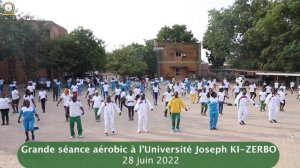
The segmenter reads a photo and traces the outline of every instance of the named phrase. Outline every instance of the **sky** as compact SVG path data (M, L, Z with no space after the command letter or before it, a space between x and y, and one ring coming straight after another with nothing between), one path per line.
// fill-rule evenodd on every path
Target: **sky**
M201 42L208 25L208 11L214 8L219 9L233 4L234 0L83 0L85 1L69 0L11 0L19 11L28 14L32 15L40 19L53 21L59 25L67 29L69 32L80 26L91 29L97 37L105 41L107 51L111 51L123 45L127 45L133 43L138 43L143 44L145 39L151 39L155 38L159 30L165 26L171 26L175 24L182 24L186 25L188 30L191 30L196 38ZM201 58L205 60L205 59L203 53ZM5 2L8 0L3 0L1 1Z

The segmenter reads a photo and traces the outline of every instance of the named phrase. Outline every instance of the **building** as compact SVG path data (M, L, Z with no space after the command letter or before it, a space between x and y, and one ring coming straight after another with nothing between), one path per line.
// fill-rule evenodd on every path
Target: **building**
M14 59L10 58L12 59L5 59L1 61L0 62L0 77L1 77L7 82L8 82L13 79L14 79L18 82L22 83L27 81L28 80L23 67L23 62L25 61L18 59ZM63 35L67 35L68 33L66 29L62 27L51 21L34 21L32 22L34 30L38 30L40 34L46 38L50 38L52 39L57 38ZM35 58L35 62L32 63L32 67L36 68L35 72L31 75L34 80L36 78L34 77L43 76L48 76L48 74L46 70L42 68L37 67L37 66L39 62L39 58Z
M199 43L185 42L159 42L156 47L160 49L158 52L158 60L157 58L158 66L158 76L160 76L166 78L175 78L176 80L180 80L185 78L187 77L191 78L195 78L200 77L201 73L201 68L200 70L201 62L201 44Z

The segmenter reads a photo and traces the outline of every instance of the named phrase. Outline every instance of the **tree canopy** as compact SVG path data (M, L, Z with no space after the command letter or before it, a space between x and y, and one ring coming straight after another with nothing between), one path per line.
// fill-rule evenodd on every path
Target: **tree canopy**
M273 1L263 0L236 0L233 5L226 9L216 10L211 10L209 13L209 25L204 37L203 44L204 48L210 51L207 55L209 62L213 64L215 67L222 66L225 62L234 68L256 69L267 70L286 71L284 72L300 71L299 62L294 60L298 60L300 57L300 48L299 44L300 28L299 16L300 8L300 2L296 0L277 0Z
M186 25L180 25L176 24L171 27L167 26L162 27L159 31L157 35L157 41L164 41L181 42L197 42L198 40L196 39L191 31L188 31Z

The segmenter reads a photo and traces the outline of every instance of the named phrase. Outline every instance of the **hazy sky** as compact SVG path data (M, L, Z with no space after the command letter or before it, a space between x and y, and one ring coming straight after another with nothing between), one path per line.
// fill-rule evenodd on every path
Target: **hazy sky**
M51 20L64 27L70 32L75 28L79 26L86 28L92 29L96 36L104 40L108 51L118 47L123 44L127 45L134 42L143 43L144 39L150 39L155 38L160 28L166 25L171 26L175 24L185 24L189 30L191 30L196 38L201 41L208 24L208 10L215 8L219 9L222 7L226 7L233 4L234 0L148 0L86 0L82 1L72 0L12 0L15 4L16 8L21 12L28 13L37 17L40 19ZM8 0L3 0L1 1L5 2Z

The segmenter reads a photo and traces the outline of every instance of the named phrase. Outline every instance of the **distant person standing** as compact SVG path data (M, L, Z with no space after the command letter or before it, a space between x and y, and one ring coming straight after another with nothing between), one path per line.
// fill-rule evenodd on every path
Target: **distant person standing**
M56 106L58 106L61 101L63 100L64 108L65 112L65 116L66 120L64 121L68 122L69 120L69 106L68 104L71 99L71 97L70 92L68 88L66 88L65 87L64 92L61 96L59 101L58 102Z
M235 99L240 92L240 88L241 89L238 82L237 84L236 82L236 87L235 85L232 91L233 93L234 91Z
M260 106L260 111L266 111L265 108L266 105L265 102L267 96L266 89L265 87L263 90L259 92L259 96Z
M229 98L225 95L223 88L220 88L218 94L217 94L219 101L219 106L218 110L219 108L219 112L222 116L223 114L223 110L225 98Z
M274 86L275 90L278 91L279 86L279 82L277 81L275 81Z
M109 86L106 81L103 86L104 95L104 99L108 96L109 90Z
M12 103L13 113L18 113L19 111L18 105L19 103L20 98L20 94L18 90L14 87L12 87L11 95L12 99Z
M216 92L212 92L211 95L211 96L207 102L208 107L208 111L210 116L209 124L210 130L217 130L217 125L219 112L218 108L219 106L219 98L218 100Z
M31 104L29 100L25 100L24 104L21 108L20 112L19 113L18 123L21 123L20 119L23 118L23 124L25 131L26 138L25 141L29 141L29 131L30 131L32 136L32 140L35 140L34 129L34 128L35 121L34 116L36 116L39 122L40 120L40 119L34 107L29 104Z
M46 91L42 88L41 89L39 92L39 102L41 102L41 106L42 106L43 113L45 113L45 107L47 99L47 95Z
M1 76L0 79L0 93L4 92L3 91L4 84L4 80Z
M245 125L245 121L247 117L248 113L248 110L246 106L247 103L250 102L254 105L255 105L255 102L251 99L253 98L249 98L246 94L247 92L245 89L242 94L242 96L237 97L235 101L236 103L237 101L238 115L238 123L241 125Z
M203 88L202 92L199 93L198 102L200 98L201 108L201 115L206 115L207 109L208 95L208 91L206 91L206 88Z
M266 89L267 96L268 95L271 93L272 89L271 84L265 87Z
M46 82L46 87L48 91L49 92L50 92L51 86L51 82L52 81L48 80Z
M70 89L71 89L72 93L72 95L77 97L78 95L78 87L76 81L74 81L73 84Z
M146 134L148 131L147 127L148 125L148 108L152 111L153 111L153 107L148 99L145 98L145 94L143 93L142 92L141 98L138 99L136 104L134 110L138 112L138 128L137 132L139 133L143 130Z
M290 84L291 94L293 94L295 86L295 82L293 81L291 81Z
M159 87L157 83L154 83L153 90L154 104L155 105L157 105L158 98L159 92Z
M286 93L284 89L282 88L280 88L280 92L279 90L278 94L280 98L280 102L281 100L280 105L280 111L284 111L284 107L286 103L286 99L285 96L286 98Z
M167 109L169 109L171 113L172 127L173 132L180 132L179 126L180 124L180 117L181 109L184 108L187 112L187 109L184 104L182 100L178 96L178 92L175 92L174 96L170 101L166 108Z
M2 126L5 125L9 125L9 106L11 103L11 101L7 98L5 93L1 93L2 95L2 97L0 99L0 108L2 120ZM6 119L6 124L5 122Z
M281 103L282 103L284 102L280 100L280 98L277 93L275 89L272 89L272 93L267 96L265 103L268 104L269 114L269 122L272 123L277 123L277 115L279 111L280 102Z
M70 112L70 118L69 122L70 124L70 128L71 134L70 139L73 139L75 136L74 126L76 122L77 126L78 134L79 138L83 138L82 133L83 132L81 120L81 115L84 115L84 110L82 106L82 103L78 100L76 95L73 95L72 100L69 101L68 104Z
M135 96L134 96L132 91L130 89L128 96L127 94L126 99L127 105L126 105L128 109L128 111L129 121L133 121L134 119L134 106Z
M253 100L255 100L256 96L256 92L254 91L256 91L256 87L255 83L253 83L249 85L250 98Z
M56 83L55 81L53 84L53 90L52 88L53 92L53 102L57 101L58 99L59 93L58 95L59 91L58 92L59 88L57 84Z
M172 93L170 87L169 89L168 87L167 92L164 93L162 99L162 103L164 98L165 98L165 106L166 108L168 104L174 94L173 91ZM165 109L164 114L165 117L167 117L167 111L169 110ZM171 116L171 113L170 114Z
M297 99L299 99L300 100L299 98L300 94L300 85L299 83L298 90L298 94Z
M100 115L97 115L98 112L103 101L104 101L101 96L100 96L98 91L96 91L95 94L91 100L93 110L94 110L95 117L95 121L98 122L100 122Z

